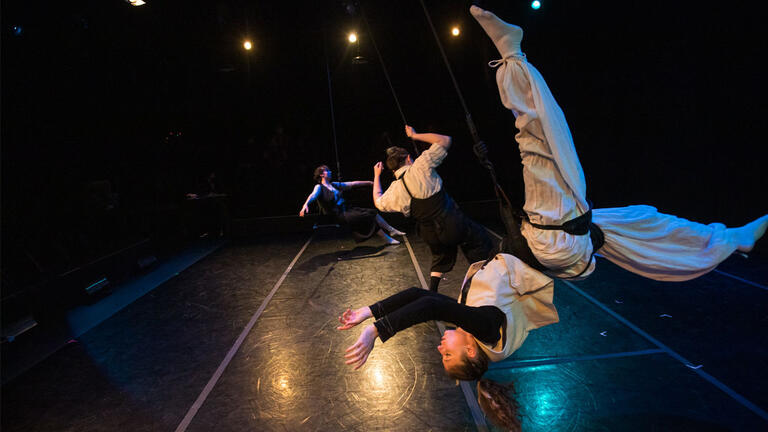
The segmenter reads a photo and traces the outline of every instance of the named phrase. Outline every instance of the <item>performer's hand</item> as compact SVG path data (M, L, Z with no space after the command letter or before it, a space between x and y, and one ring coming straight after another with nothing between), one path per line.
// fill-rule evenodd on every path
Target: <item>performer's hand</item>
M368 357L374 346L378 331L374 325L368 325L362 332L355 344L346 349L345 360L346 358L345 365L355 364L354 370L357 370L366 362Z
M304 218L305 214L309 213L309 210L307 206L305 204L300 211L299 216Z
M405 133L407 137L412 138L413 136L416 132L413 127L406 125L405 128Z
M375 177L376 176L380 176L383 170L383 163L379 161L379 162L376 163L373 168Z
M352 310L348 308L338 319L342 325L336 328L339 330L346 330L351 328L371 317L372 317L372 313L369 307L367 306L358 309Z

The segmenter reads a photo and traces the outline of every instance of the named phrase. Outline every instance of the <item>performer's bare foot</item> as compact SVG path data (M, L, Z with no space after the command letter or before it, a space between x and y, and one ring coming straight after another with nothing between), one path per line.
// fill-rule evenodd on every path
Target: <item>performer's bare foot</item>
M737 249L741 252L748 253L753 249L754 245L765 233L768 228L768 215L764 215L764 216L753 221L741 227L733 229L738 239L739 244Z
M389 235L392 236L403 236L407 234L394 228L393 229L389 231Z
M515 55L522 55L521 47L521 43L523 36L523 31L521 27L507 23L499 18L491 12L473 5L470 8L470 12L482 27L491 39L499 52L504 58Z

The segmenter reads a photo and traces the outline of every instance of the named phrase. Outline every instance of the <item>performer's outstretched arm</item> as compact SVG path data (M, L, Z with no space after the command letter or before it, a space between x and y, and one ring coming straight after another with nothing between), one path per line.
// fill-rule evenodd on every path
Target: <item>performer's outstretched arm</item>
M307 198L300 211L299 215L302 217L309 212L308 205L318 198L321 192L320 187L321 187L318 183L314 188L312 192Z
M411 126L405 125L405 132L408 137L418 141L426 142L432 144L437 144L443 147L447 150L449 149L453 139L449 136L442 135L434 133L417 133Z
M432 320L438 320L454 324L470 333L480 340L490 343L496 343L501 336L500 328L505 321L505 314L495 306L482 306L476 307L460 304L453 299L444 295L413 287L367 307L345 311L338 319L342 325L336 328L343 330L351 328L371 317L377 318L376 322L365 327L356 342L347 349L346 364L353 364L356 370L364 364L373 348L376 338L384 342L399 332L416 324Z
M341 183L345 189L348 188L354 188L359 187L372 186L373 182L371 181L352 181L348 182L345 182Z

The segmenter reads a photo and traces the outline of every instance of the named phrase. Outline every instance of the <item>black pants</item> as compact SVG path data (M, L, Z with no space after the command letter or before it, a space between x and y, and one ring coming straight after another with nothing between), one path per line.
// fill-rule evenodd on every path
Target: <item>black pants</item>
M494 250L494 245L487 231L481 226L466 216L461 211L452 214L419 224L419 235L428 245L432 254L431 272L445 273L453 269L456 261L458 248L460 248L467 259L470 263L486 260Z

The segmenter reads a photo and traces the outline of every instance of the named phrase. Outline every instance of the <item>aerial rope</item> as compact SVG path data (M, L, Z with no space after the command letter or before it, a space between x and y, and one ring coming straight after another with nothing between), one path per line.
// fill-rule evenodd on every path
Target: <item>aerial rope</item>
M465 119L470 133L474 142L473 150L481 165L488 170L489 174L494 185L494 191L502 206L502 213L511 212L513 208L510 201L501 187L498 183L494 167L488 157L488 152L485 143L481 140L476 127L454 74L439 37L428 10L423 0L420 1L423 10L451 79L465 115Z
M325 62L327 79L330 109L332 130L336 164L336 177L338 181L342 181L342 175L340 167L340 161L338 151L337 137L335 121L334 106L332 92L331 76L327 52L327 46L325 34L323 38L325 55Z
M361 3L360 6L361 15L365 23L368 34L370 37L374 48L376 52L383 72L400 115L404 125L408 125L408 124L398 97L390 78L385 63L376 43L373 33L363 7ZM416 145L415 141L411 139L416 155L417 157L420 153Z
M473 150L481 165L488 171L494 186L494 191L502 207L502 212L508 214L513 211L513 207L509 199L504 191L498 183L497 178L493 164L489 161L487 147L481 139L449 62L444 49L427 8L423 0L420 0L423 10L451 79L465 115L465 119L470 133L474 142ZM362 4L359 4L361 15L364 21L366 28L378 57L383 73L388 84L392 95L401 117L404 124L408 124L382 56L380 52ZM412 140L413 145L417 155L419 153L414 140Z

